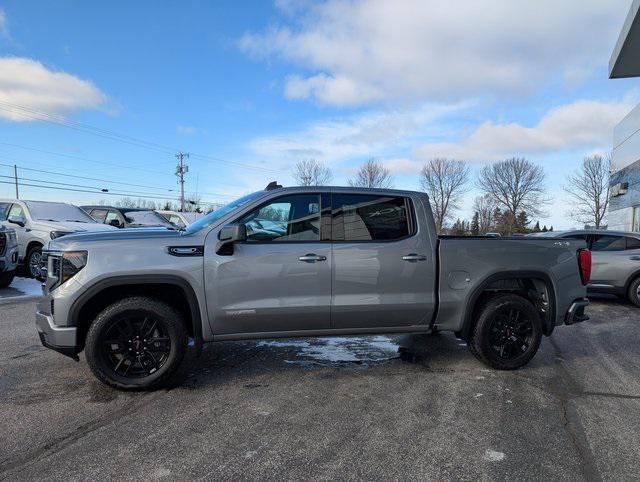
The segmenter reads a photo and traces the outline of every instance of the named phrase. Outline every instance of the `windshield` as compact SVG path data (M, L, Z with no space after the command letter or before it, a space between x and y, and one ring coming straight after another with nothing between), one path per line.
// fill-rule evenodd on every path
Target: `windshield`
M163 217L157 213L153 211L149 210L150 211L125 211L124 214L128 223L143 226L165 226L173 229L176 228Z
M226 205L210 213L187 227L186 233L191 234L201 230L213 224L226 215L248 203L264 195L266 191L258 191L237 199Z
M96 223L93 219L81 209L73 205L62 203L57 203L30 201L25 202L28 208L32 218L36 220L47 221L63 222L67 221L87 223Z

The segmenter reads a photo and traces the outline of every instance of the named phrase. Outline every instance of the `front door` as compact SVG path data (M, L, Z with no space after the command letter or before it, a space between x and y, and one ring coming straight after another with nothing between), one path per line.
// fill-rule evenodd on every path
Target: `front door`
M304 193L281 196L262 204L233 222L244 223L247 229L247 241L235 244L232 255L216 255L214 246L217 238L210 242L208 236L205 257L205 281L209 318L214 335L277 332L326 329L330 327L331 265L331 245L329 239L324 239L321 224L321 195Z
M591 282L592 285L599 285L608 287L619 285L616 281L620 277L620 264L628 264L628 253L625 252L626 248L626 244L625 237L613 235L599 234L591 236L592 265Z
M20 221L23 225L23 226L13 223L6 224L15 230L17 242L19 249L19 256L22 261L26 255L26 250L30 237L28 233L32 230L28 225L28 221L26 215L22 206L18 204L12 204L9 210L7 219L15 219Z
M393 327L428 324L431 319L435 305L435 262L427 233L417 233L417 227L410 219L414 219L411 199L400 196L352 194L333 192L333 270L332 327L340 329L349 328Z

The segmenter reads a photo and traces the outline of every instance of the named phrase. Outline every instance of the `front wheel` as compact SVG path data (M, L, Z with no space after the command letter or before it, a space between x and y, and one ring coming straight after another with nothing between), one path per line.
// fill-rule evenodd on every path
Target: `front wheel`
M26 268L28 276L37 280L43 280L41 261L42 262L42 246L34 246L28 251L26 258Z
M469 344L470 351L481 361L494 368L502 370L511 370L519 368L527 364L535 355L540 345L542 334L542 327L539 313L531 302L520 296L513 294L499 294L489 299L480 311L478 319L473 330Z
M119 389L134 390L157 388L167 381L176 371L184 358L188 339L182 315L170 305L156 299L145 297L129 297L116 302L104 309L90 326L85 343L85 354L89 367L97 378L104 383Z

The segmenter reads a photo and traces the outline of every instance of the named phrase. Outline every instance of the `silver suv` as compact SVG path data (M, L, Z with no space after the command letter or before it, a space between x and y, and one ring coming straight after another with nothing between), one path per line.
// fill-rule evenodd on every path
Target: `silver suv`
M585 241L592 253L592 270L591 283L587 286L589 293L605 293L625 297L636 306L640 307L640 233L602 230L573 230L575 231L551 232L546 233L540 236L581 240Z
M73 233L91 231L102 231L115 228L97 223L81 209L73 205L64 203L36 201L29 201L13 199L0 199L0 223L15 230L17 238L19 254L19 263L24 264L27 275L36 278L42 278L41 265L41 249L49 240Z

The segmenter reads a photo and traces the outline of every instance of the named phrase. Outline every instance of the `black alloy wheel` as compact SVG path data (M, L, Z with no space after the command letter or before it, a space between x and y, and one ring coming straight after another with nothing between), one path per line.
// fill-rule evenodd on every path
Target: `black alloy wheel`
M140 315L131 317L124 317L113 322L111 326L104 331L101 337L103 352L107 365L117 375L128 378L141 378L152 374L161 368L168 359L171 349L171 342L166 329L159 321L149 316Z
M517 308L509 307L503 307L494 314L490 327L489 343L492 350L500 359L510 360L514 359L523 354L531 347L534 339L534 328L532 320L524 313Z

